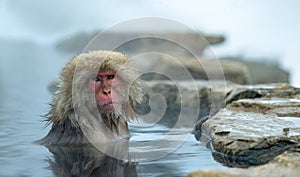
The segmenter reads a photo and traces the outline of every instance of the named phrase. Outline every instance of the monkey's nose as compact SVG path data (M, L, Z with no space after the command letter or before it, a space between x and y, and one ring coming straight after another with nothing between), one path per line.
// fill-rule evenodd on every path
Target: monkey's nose
M111 90L103 90L103 94L107 95L111 94Z

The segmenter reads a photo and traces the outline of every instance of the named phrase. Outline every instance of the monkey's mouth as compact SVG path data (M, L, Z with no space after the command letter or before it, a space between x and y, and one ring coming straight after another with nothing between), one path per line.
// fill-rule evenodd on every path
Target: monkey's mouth
M109 112L117 110L119 103L117 102L107 102L102 104L101 103L99 110L99 111L104 112Z
M107 102L103 104L101 105L103 106L107 106L120 104L118 102L114 102L110 101L112 102Z

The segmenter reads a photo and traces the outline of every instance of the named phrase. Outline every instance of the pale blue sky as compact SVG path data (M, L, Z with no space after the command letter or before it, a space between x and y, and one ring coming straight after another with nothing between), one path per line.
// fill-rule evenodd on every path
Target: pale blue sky
M291 80L294 85L300 86L300 60L299 48L300 32L300 1L296 0L208 0L145 0L141 1L135 0L113 0L109 1L91 0L84 1L68 0L60 1L62 0L43 1L33 0L0 0L0 37L29 38L39 41L52 41L59 37L71 32L83 30L90 30L100 28L108 28L113 25L132 18L149 17L160 17L175 20L203 33L210 34L222 34L226 36L226 43L215 48L216 54L220 56L224 55L243 56L251 58L270 58L279 61L283 67L287 69L291 72L292 76Z

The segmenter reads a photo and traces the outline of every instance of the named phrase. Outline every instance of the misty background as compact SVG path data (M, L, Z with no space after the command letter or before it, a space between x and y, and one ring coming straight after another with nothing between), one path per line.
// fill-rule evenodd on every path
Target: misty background
M284 69L290 72L290 81L293 85L300 86L300 71L298 68L300 55L298 51L300 35L300 25L299 21L300 13L300 1L294 0L281 1L279 0L267 0L263 1L257 0L212 0L208 1L200 0L189 0L183 1L177 0L158 0L128 1L114 0L110 1L98 0L89 0L85 1L73 0L66 0L62 1L56 0L48 1L26 0L22 1L16 0L0 0L0 41L19 40L23 40L30 41L39 45L51 45L61 39L74 33L83 31L104 30L118 23L135 18L150 17L159 17L177 21L188 26L196 31L206 34L213 34L225 36L225 42L219 45L214 46L213 50L217 56L221 57L226 56L236 56L252 60L258 60L262 59L271 61L277 63Z
M53 95L46 89L59 73L61 69L74 53L64 53L57 50L57 45L70 37L85 33L90 34L108 29L113 26L129 20L146 17L156 17L176 21L180 24L184 24L194 30L207 36L225 36L225 42L213 45L212 48L215 55L221 58L234 57L256 61L264 61L268 64L274 63L290 73L290 82L296 86L300 86L299 53L300 25L299 21L300 13L300 1L294 0L206 0L115 0L88 0L84 1L74 0L0 0L0 138L0 176L39 176L52 177L53 174L48 163L52 154L44 147L31 143L42 138L48 133L50 126L45 127L44 115L49 111L49 105ZM167 157L150 163L139 164L138 168L139 176L166 176L165 174L176 176L183 176L192 171L199 169L222 169L226 168L212 158L211 151L191 137L178 150ZM156 139L155 133L163 133L170 130L167 126L156 126L153 128L149 128L148 132L137 133L136 137L144 140L146 136ZM71 45L86 44L75 38L76 43L71 40ZM177 51L168 49L169 52ZM264 70L257 67L256 70Z

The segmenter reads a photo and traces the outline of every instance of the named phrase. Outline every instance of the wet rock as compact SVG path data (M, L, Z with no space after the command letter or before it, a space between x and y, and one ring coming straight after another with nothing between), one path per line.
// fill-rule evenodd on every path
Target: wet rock
M260 113L271 116L286 117L300 117L300 100L298 99L294 99L274 98L265 98L263 99L256 99L252 100L248 99L242 100L238 100L234 102L227 107L230 108L228 109L237 111L242 109L245 112L251 112Z
M199 141L202 134L202 127L201 129L202 124L210 118L212 117L209 116L205 116L200 118L199 119L196 123L194 129L193 128L192 134L194 134L196 139L197 140Z
M275 177L277 176L279 177L284 176L295 177L299 176L300 160L300 153L298 152L286 152L282 154L273 159L270 163L257 167L251 168L247 170L241 170L241 173L245 173L252 174L252 176L271 176Z
M297 88L291 86L291 85L285 83L281 83L273 84L275 83L271 84L267 84L247 85L239 86L230 91L226 99L228 103L241 99L251 99L263 97L269 97L267 98L275 97L290 98L295 97L299 94L300 90Z
M300 141L300 129L298 125L291 121L286 120L271 116L266 116L260 113L238 112L226 110L221 110L212 118L205 122L202 126L203 133L211 137L211 143L214 150L213 154L216 160L228 166L247 167L253 165L257 165L266 163L276 156L282 153L289 148L294 148ZM210 131L210 135L206 134Z
M260 92L255 90L248 89L241 87L239 87L237 88L230 92L231 93L227 96L226 101L228 103L230 103L237 100L244 99L249 99L260 98L262 96Z
M300 159L300 153L298 152L286 152L276 157L271 161L267 164L246 169L240 169L234 168L226 170L214 170L206 171L202 170L194 172L193 172L186 177L213 177L217 176L240 177L259 177L263 176L278 177L299 177Z
M300 101L298 97L300 89L286 84L270 84L272 85L249 86L241 86L232 91L226 99L231 101L225 108L220 110L217 114L200 125L196 125L195 131L203 131L200 140L208 144L212 150L215 159L227 166L238 167L245 167L267 163L276 156L288 150L294 150L299 148L300 140Z

